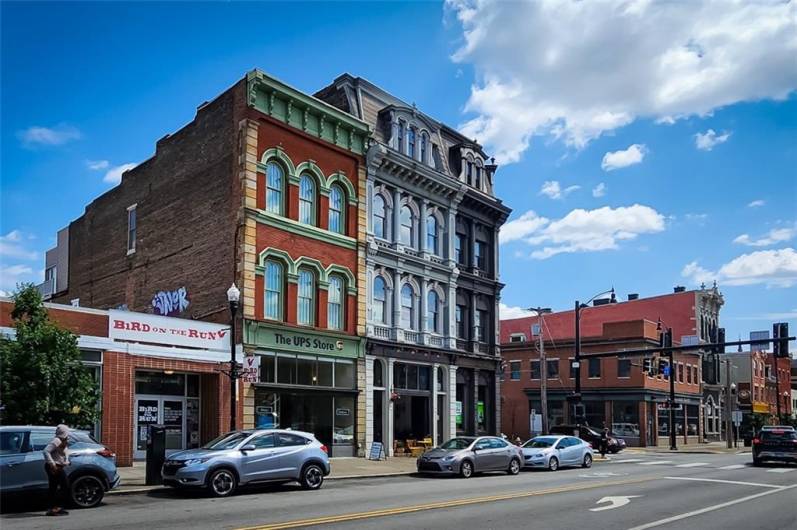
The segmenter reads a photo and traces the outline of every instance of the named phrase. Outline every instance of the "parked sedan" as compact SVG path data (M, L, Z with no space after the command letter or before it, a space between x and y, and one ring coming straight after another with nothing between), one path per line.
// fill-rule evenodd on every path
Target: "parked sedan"
M458 437L447 441L440 446L427 451L420 456L417 461L417 468L419 473L459 475L464 478L469 478L475 473L489 471L504 471L511 475L517 475L522 465L522 455L519 448L498 437L485 436L483 437Z
M555 471L562 466L580 466L586 468L592 467L593 457L593 450L588 442L572 436L538 436L526 442L521 447L524 458L524 467L541 468Z
M14 494L45 493L48 488L48 478L45 471L44 448L55 437L55 427L41 426L2 426L0 430L0 491L3 495ZM69 481L69 501L78 508L88 508L97 506L102 500L106 491L116 487L121 482L116 466L116 455L102 444L93 439L86 431L71 430L67 449L71 465L65 468Z
M298 481L304 489L313 490L321 488L324 478L331 472L327 447L319 442L312 434L298 431L271 429L254 429L229 432L210 442L201 448L183 451L170 455L163 465L162 474L164 484L175 487L206 487L213 496L223 497L231 495L239 486L259 483Z

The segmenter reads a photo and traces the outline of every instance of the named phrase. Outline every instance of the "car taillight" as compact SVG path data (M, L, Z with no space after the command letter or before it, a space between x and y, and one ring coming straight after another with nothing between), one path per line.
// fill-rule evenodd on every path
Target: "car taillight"
M322 451L328 454L328 447L326 445L322 444L320 448Z
M106 448L102 448L104 449L97 451L97 454L104 457L108 458L112 458L115 457L115 453L113 453L110 449Z
M752 441L753 444L756 445L760 443L760 439L756 438L755 437Z

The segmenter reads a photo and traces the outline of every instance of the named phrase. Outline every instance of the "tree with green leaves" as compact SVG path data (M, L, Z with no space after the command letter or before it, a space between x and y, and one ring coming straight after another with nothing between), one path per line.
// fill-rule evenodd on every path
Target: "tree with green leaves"
M89 427L98 416L97 405L100 390L90 371L82 364L76 336L50 320L40 293L32 284L22 284L13 295L14 307L11 316L14 321L15 337L1 336L0 344L0 398L2 405L2 423L7 424L26 424L55 425L62 423L75 427Z

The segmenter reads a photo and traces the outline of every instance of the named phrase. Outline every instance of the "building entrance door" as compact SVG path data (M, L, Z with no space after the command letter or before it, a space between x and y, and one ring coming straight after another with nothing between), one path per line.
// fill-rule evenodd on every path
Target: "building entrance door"
M166 454L198 446L198 414L199 406L198 399L176 397L172 396L137 396L135 402L135 426L134 459L146 459L146 446L148 430L148 426L154 424L162 424L165 428L165 438Z

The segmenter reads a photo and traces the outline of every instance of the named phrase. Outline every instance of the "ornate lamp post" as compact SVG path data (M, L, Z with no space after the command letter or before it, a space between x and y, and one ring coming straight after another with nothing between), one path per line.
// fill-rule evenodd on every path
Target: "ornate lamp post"
M236 334L235 323L240 297L240 291L233 282L227 293L227 298L229 305L231 315L230 352L230 365L229 369L230 387L230 431L236 430L236 417L237 413L236 400L236 383L239 376L238 365L236 359L236 352L235 348Z

